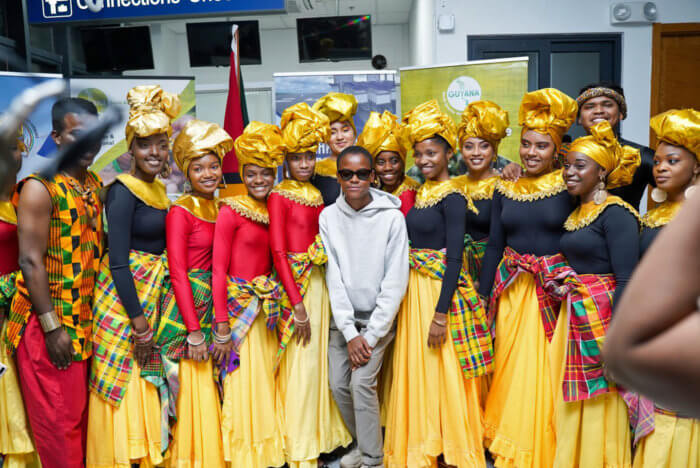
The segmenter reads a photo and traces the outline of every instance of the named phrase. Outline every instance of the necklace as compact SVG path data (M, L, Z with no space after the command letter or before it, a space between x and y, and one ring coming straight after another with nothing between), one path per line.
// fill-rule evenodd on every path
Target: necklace
M95 231L97 228L97 208L95 200L93 196L96 188L88 186L86 189L78 180L64 172L62 173L67 179L72 189L78 193L84 204L89 226Z

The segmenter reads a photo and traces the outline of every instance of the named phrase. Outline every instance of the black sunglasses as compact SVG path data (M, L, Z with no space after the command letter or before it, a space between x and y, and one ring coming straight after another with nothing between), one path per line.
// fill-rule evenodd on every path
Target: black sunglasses
M370 177L372 173L372 169L361 169L357 171L353 171L346 169L338 170L338 174L341 179L345 181L349 181L356 175L360 181L367 181Z

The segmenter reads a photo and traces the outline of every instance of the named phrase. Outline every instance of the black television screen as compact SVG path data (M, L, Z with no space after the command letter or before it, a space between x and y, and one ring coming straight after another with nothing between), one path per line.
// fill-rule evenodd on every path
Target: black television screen
M239 48L241 65L250 65L261 64L261 50L258 21L238 21L236 22L208 22L190 23L186 24L190 64L191 67L215 66L229 66L232 36L231 30L234 23L239 26Z
M371 32L371 15L347 16L297 19L297 33L300 62L354 60L371 59L372 55Z
M149 26L126 27L110 26L104 27L84 28L80 30L81 38L85 59L85 64L88 72L98 72L132 70L153 69L154 65Z

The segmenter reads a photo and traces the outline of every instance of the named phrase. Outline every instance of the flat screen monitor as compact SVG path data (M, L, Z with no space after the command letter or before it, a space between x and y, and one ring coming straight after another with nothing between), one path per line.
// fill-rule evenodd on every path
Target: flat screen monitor
M371 28L371 15L362 15L297 19L297 33L300 62L331 61L360 60L371 59L372 55Z
M150 34L150 28L146 26L127 27L110 26L102 27L81 28L80 33L85 59L87 71L91 73L98 72L153 69L154 65Z
M191 67L217 66L229 66L230 59L232 35L231 31L233 23L239 26L239 48L241 65L250 65L261 64L261 48L258 21L237 21L235 22L204 22L190 23L186 24L190 64Z

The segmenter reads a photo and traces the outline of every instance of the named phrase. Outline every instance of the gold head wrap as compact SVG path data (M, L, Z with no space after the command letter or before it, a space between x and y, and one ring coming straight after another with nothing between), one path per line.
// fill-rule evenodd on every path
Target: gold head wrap
M319 143L327 141L330 136L329 118L324 114L309 107L307 103L301 102L289 107L283 111L280 124L281 131L286 153L316 152Z
M590 135L575 139L568 152L579 152L591 158L608 172L606 183L606 188L614 188L630 184L637 169L641 162L640 151L630 146L621 146L615 135L609 122L603 121L595 125L590 130Z
M508 113L498 105L490 101L483 100L470 103L465 109L462 115L462 120L458 127L458 133L460 146L468 138L475 137L488 141L497 153L499 143L506 135L506 131L509 125Z
M420 142L438 135L446 140L453 150L458 147L457 134L456 126L450 117L440 110L437 100L433 99L417 106L413 109L404 114L402 121L406 126L408 133L411 147Z
M684 109L680 110L670 110L652 117L649 124L656 134L659 140L666 142L675 146L682 146L694 154L699 163L700 161L700 112L694 109Z
M521 103L519 111L519 123L522 127L522 133L530 130L549 135L552 139L557 149L561 148L562 138L574 122L577 116L578 108L576 101L564 93L554 88L545 88L525 94Z
M407 128L398 122L398 117L385 110L382 114L375 112L371 112L362 132L359 136L356 144L363 147L374 157L384 151L389 151L397 153L404 162L410 147L410 143Z
M173 132L169 122L179 114L181 106L179 96L163 91L159 85L148 85L133 87L127 94L127 101L130 107L129 117L125 131L127 143L127 148L131 148L131 143L135 137L142 138L166 132L169 138Z
M176 138L172 149L174 161L187 178L190 163L194 160L209 154L214 154L222 163L224 156L233 148L233 140L226 131L217 124L195 119L188 122L180 132Z
M251 164L267 168L275 168L283 163L285 154L285 149L280 129L275 125L263 123L256 121L251 121L245 128L243 133L235 140L235 150L241 172L243 167L247 164Z
M321 98L314 103L313 109L318 111L326 115L331 123L338 121L344 121L349 123L352 127L355 133L357 133L352 117L356 114L357 108L357 103L356 99L353 95L335 92L331 92Z

